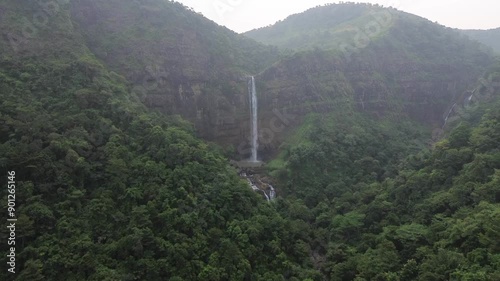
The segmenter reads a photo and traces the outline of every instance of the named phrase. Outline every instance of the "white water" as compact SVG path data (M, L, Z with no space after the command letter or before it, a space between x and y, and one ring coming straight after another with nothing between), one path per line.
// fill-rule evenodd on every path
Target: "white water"
M270 188L270 192L269 197L271 200L275 199L276 197L275 191L272 185L268 184L269 188Z
M455 103L449 111L447 115L444 120L444 124L443 127L446 126L448 120L453 111L457 104Z
M267 201L269 202L270 201L270 197L267 195L265 191L261 191L263 192L265 196Z
M255 82L255 80L253 76L251 76L251 80L249 84L250 106L251 118L252 122L251 127L251 156L250 161L253 162L258 162L257 158L258 142L258 126L257 105L258 107L257 100Z

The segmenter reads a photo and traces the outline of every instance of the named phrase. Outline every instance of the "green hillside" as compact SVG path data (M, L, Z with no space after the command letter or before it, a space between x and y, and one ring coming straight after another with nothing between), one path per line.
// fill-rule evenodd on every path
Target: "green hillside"
M500 54L500 28L495 28L497 29L483 30L462 30L463 34L464 33L472 39L476 40L481 43L492 48L497 54Z
M142 1L127 1L111 0L105 1L83 0L70 1L71 19L76 29L81 33L89 48L102 60L134 82L142 83L145 68L153 65L163 69L161 78L167 80L165 85L175 88L175 80L190 80L208 82L214 79L223 80L235 76L258 72L276 60L279 54L276 48L266 47L217 24L188 9L181 4L173 1L154 0Z
M247 90L244 80L246 76L260 72L280 58L279 51L274 47L268 47L216 24L176 2L160 0L134 1L111 0L105 1L82 0L70 1L70 12L72 24L82 37L89 49L112 70L124 76L132 84L137 95L147 107L168 115L177 114L195 124L197 132L204 138L226 145L233 144L238 141L243 121L247 119L246 107L241 106L242 100L246 100Z
M301 13L289 16L285 20L277 22L273 25L249 31L245 33L245 35L258 41L269 45L298 50L312 48L319 46L323 48L336 48L345 41L359 35L361 27L382 33L392 25L392 20L390 17L394 13L377 5L365 4L329 4L322 6L318 6Z
M67 5L57 6L46 25L37 27L37 33L23 37L23 24L18 21L42 10L30 1L2 2L2 11L6 11L0 22L0 30L10 32L0 40L2 50L0 68L0 161L1 185L7 187L8 171L14 171L15 195L16 238L15 243L15 274L2 269L0 280L243 280L249 276L261 280L274 280L285 271L299 280L318 275L307 265L307 256L292 254L296 251L281 242L282 237L304 235L288 226L293 223L281 217L243 182L216 149L193 136L192 125L176 117L168 117L148 111L135 95L126 79L111 71L88 50L82 36L73 28ZM2 243L3 265L7 262L7 243ZM1 236L4 242L10 234L7 228L2 227ZM3 202L7 202L7 188L0 192Z
M108 1L76 0L70 2L70 18L73 26L93 54L110 69L123 76L131 83L135 93L147 107L166 115L179 115L193 123L197 134L205 139L223 145L232 158L243 159L247 156L250 127L249 118L248 90L245 82L248 75L256 75L260 106L259 122L266 125L275 114L273 110L292 110L300 116L288 130L299 126L303 116L314 108L321 112L338 105L338 92L347 93L349 108L371 112L378 116L393 115L425 122L431 126L440 126L443 121L442 115L467 88L481 75L493 57L476 42L467 39L459 33L412 15L373 5L342 4L319 7L291 17L271 27L255 31L256 35L283 27L292 34L307 34L310 38L299 41L308 45L298 51L285 51L286 55L280 55L276 46L269 47L219 26L177 3L162 0L138 1ZM286 138L289 130L273 132L275 136L268 145L261 145L261 154L268 160L275 152L281 141ZM268 36L275 41L289 38L281 33ZM333 34L329 37L321 35L326 28ZM273 74L282 73L282 77Z
M499 254L500 193L498 178L500 163L499 145L500 137L499 115L500 63L486 75L488 83L479 83L472 103L458 110L453 122L453 129L447 131L447 138L435 143L431 149L422 148L419 136L410 130L411 124L388 125L358 116L333 116L329 119L313 117L308 120L308 129L300 131L299 138L305 141L289 143L280 158L271 164L272 174L279 178L281 191L287 194L286 213L310 222L316 234L311 245L314 252L319 253L317 266L330 280L496 280L500 277Z
M282 52L219 26L178 3L158 0L128 1L71 0L67 1L0 0L0 181L4 212L15 218L15 244L11 244L12 231L4 225L0 233L3 268L0 280L62 280L277 281L372 280L395 281L500 280L500 62L480 45L457 32L407 14L374 6L349 4L318 7L276 25L281 31L272 35L278 44L296 50ZM274 185L279 197L268 203L248 185L226 157L244 158L249 129L247 74L256 76L261 134L259 155L270 160L262 169L247 171ZM391 15L391 22L365 40L350 35L366 28L376 15ZM321 41L321 32L329 33L337 39ZM15 191L15 206L7 208L8 201ZM261 30L264 35L274 27Z

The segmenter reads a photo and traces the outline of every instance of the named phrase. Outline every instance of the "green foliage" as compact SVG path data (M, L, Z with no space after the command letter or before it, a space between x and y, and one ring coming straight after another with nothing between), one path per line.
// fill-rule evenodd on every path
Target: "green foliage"
M176 116L164 116L147 110L132 91L129 81L108 69L104 61L108 52L117 68L132 72L142 67L145 61L154 62L158 54L138 61L135 52L129 60L121 59L128 52L118 48L134 34L143 41L152 40L160 46L184 36L179 30L191 30L182 46L190 46L191 41L215 42L188 59L213 58L216 69L231 65L237 69L260 70L274 55L274 51L243 39L233 41L231 32L212 34L213 25L177 3L153 0L127 3L78 1L61 4L59 11L26 42L9 43L9 34L0 41L0 174L16 170L16 228L17 280L388 280L500 280L500 154L498 150L500 135L500 107L496 97L487 104L471 108L470 118L459 124L431 150L424 147L428 131L400 116L377 118L365 111L353 112L354 94L369 87L362 81L350 89L343 74L337 74L335 83L325 83L330 77L309 75L322 93L339 91L340 98L333 114L311 114L283 147L280 157L269 167L276 179L281 198L268 205L243 182L217 150L196 138L192 126ZM120 14L132 16L114 24L97 22L86 29L71 22L72 15L82 21L93 14L74 15L89 2L98 10L103 6L116 7ZM0 18L0 29L20 33L26 14L34 10L32 1L23 0L0 4L9 11ZM221 78L189 64L179 64L175 55L171 69L181 65L186 76L208 79ZM334 58L334 54L315 50L292 58L298 60ZM392 45L403 44L409 23L392 31ZM433 44L415 59L435 60ZM376 85L391 76L375 72L368 75ZM473 53L473 49L451 40L450 47ZM144 11L159 13L164 17L145 18L141 16ZM349 13L364 13L365 6L351 6ZM330 18L329 25L349 20L345 18ZM166 26L165 38L159 38L159 29ZM364 60L374 54L369 50L358 59ZM2 228L0 238L6 241L7 230ZM441 33L426 25L428 31L437 36ZM13 277L3 270L0 279ZM1 189L0 196L6 201L6 189ZM1 177L0 186L6 186L6 177ZM107 33L103 26L117 28ZM313 24L322 23L323 15ZM262 54L262 61L252 61Z
M499 172L500 164L498 125L500 107L497 88L494 97L488 103L471 106L461 122L457 122L446 138L434 144L434 148L430 150L421 145L425 135L422 130L409 130L408 124L401 126L388 120L374 122L361 114L350 114L348 119L341 114L327 116L311 116L287 145L279 160L272 163L272 171L280 180L279 190L287 194L290 204L280 212L294 218L297 211L305 206L313 211L313 217L308 216L303 218L311 227L311 250L325 258L315 265L331 280L496 280L500 272L497 256L500 238Z
M424 129L408 130L404 128L416 127L415 123L398 124L391 121L383 122L376 122L364 114L350 113L350 115L339 113L329 116L322 115L310 116L302 126L309 129L298 133L304 135L295 144L290 142L287 154L282 154L286 161L286 166L277 167L283 171L273 172L280 175L289 182L285 191L304 198L309 207L313 207L325 197L331 200L340 196L362 191L366 187L359 182L371 183L396 173L398 163L404 155L422 148L423 144ZM325 194L321 193L325 189Z
M179 80L200 80L207 81L214 80L221 81L236 73L243 75L249 72L256 73L279 58L277 48L265 46L219 26L178 2L172 1L152 0L144 2L138 1L123 1L113 0L105 2L98 2L91 0L71 1L72 20L76 23L77 31L81 32L90 49L116 71L122 73L133 82L141 86L144 81L151 80L151 90L159 90L154 85L161 84L163 91L178 91Z

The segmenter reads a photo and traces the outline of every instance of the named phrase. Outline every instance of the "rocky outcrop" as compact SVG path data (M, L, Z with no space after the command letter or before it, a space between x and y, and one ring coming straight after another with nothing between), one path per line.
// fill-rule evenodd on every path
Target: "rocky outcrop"
M216 24L176 2L153 0L140 2L134 1L126 2L115 0L100 2L85 0L71 1L72 20L82 34L89 47L98 58L132 82L135 92L148 107L168 115L179 115L195 124L200 136L225 146L233 145L235 147L248 136L248 102L245 76L251 73L256 73L277 60L278 52L276 48L264 46Z

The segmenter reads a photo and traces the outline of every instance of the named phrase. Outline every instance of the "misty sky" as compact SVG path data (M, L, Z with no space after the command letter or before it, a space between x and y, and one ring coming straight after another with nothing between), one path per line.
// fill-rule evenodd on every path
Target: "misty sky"
M252 29L269 25L285 18L289 15L301 12L318 5L330 3L336 3L340 1L326 0L176 0L202 14L206 17L237 32L244 32ZM403 11L415 14L449 27L465 29L487 29L500 27L500 0L494 0L380 0L367 0L362 2L377 3L386 6L391 6Z

